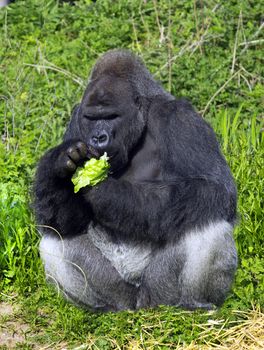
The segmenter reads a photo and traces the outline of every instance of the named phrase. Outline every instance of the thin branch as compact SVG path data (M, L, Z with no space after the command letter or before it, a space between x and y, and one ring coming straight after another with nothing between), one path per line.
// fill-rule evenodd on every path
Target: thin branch
M188 45L190 41L190 38L182 47L178 53L172 57L157 71L153 75L154 77L159 74L158 73L167 68L169 64L170 64L174 61L179 57L183 55L187 50L188 52Z
M245 69L240 62L239 67L242 71L243 71L248 75L252 77L254 80L263 81L264 81L264 77L257 75L253 74Z
M152 0L154 6L156 18L156 20L159 30L160 34L160 38L159 40L161 44L163 42L165 38L164 37L164 29L163 25L160 24L159 15L158 13L157 2L156 0Z
M241 10L239 16L238 20L237 29L235 39L233 54L233 57L231 71L230 74L231 72L231 76L234 72L236 60L236 54L238 43L238 36L240 28L242 24L242 12Z
M194 0L193 4L194 12L195 21L197 36L199 40L200 34L200 32L198 23L197 8L196 4L196 0ZM199 49L200 47L200 52L202 55L202 48L200 45Z
M258 40L254 40L240 43L239 46L243 46L248 45L246 46L253 45L257 45L264 42L264 39L260 39Z
M168 61L170 62L170 61L172 54L172 46L173 46L171 38L171 1L169 0L169 12L168 29L167 41L168 55ZM171 63L169 63L168 66L168 88L169 92L171 92L172 82L172 67Z
M240 74L240 75L247 85L250 91L252 91L252 88L247 78L241 73Z
M203 43L211 38L215 38L220 36L216 36L210 35L212 34L207 35L207 33L211 24L211 19L209 19L207 25L207 26L203 34L201 35L199 40L197 40L190 44L190 43L193 38L193 36L187 40L187 41L180 50L177 54L172 57L153 75L154 77L159 74L162 70L166 69L169 65L179 57L183 55L186 52L191 51L191 56ZM220 6L218 3L212 10L213 14Z
M25 66L33 67L37 69L38 71L42 69L44 70L47 69L55 71L60 73L66 76L75 82L79 85L83 87L87 86L86 85L84 80L77 76L73 74L62 68L56 66L52 64L48 65L44 65L34 64L24 63Z
M231 80L232 80L240 73L241 69L240 69L232 75L221 87L217 90L209 100L203 111L202 115L203 117L209 107L211 103L221 91L223 91L226 86L228 85Z
M251 38L252 39L256 38L264 27L264 22L263 22L258 29ZM243 50L242 50L240 54L242 55L248 48L249 45L247 44L245 44L245 46Z

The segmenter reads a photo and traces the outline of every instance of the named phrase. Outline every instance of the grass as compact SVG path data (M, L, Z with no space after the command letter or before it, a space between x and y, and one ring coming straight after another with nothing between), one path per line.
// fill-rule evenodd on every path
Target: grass
M88 0L80 0L73 8L68 4L61 5L57 1L21 0L0 11L0 128L1 132L0 153L0 335L9 334L13 341L0 344L0 349L45 349L60 349L64 348L97 349L179 349L239 348L260 349L263 343L263 334L259 325L263 322L264 290L264 224L263 217L264 169L263 98L264 94L263 35L262 7L260 2L234 1L221 5L213 1L124 1L113 2L104 0L93 3ZM30 205L32 183L37 161L46 150L60 142L72 108L80 99L90 69L100 53L115 47L126 47L140 55L156 78L176 96L187 96L214 128L238 186L240 219L234 234L239 254L239 267L233 289L222 308L215 313L187 312L171 307L162 306L156 309L104 314L95 314L78 309L64 301L55 291L46 286L43 270L38 254L39 237ZM6 315L2 312L5 308L14 310Z

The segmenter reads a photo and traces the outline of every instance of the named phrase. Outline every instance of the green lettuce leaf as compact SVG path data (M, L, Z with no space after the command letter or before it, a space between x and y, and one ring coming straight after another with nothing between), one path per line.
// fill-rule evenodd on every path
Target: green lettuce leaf
M76 193L82 188L89 185L90 186L94 186L107 178L109 167L110 169L110 165L108 162L108 158L106 153L103 153L105 154L98 159L93 158L85 162L85 163L83 167L78 167L72 177L72 181L74 185L74 193Z

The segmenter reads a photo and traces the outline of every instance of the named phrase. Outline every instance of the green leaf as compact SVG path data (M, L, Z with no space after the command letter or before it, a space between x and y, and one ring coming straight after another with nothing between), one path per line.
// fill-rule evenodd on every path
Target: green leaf
M83 168L79 167L77 169L75 173L72 178L72 181L74 185L74 193L76 193L82 188L86 186L94 186L100 182L101 182L107 178L108 171L110 167L110 165L108 162L108 158L106 153L105 152L103 156L101 156L98 160L94 158L91 159L85 163Z

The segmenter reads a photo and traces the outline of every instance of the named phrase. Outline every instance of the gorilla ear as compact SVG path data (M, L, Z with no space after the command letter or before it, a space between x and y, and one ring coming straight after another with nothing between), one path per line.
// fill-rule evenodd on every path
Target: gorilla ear
M66 141L70 139L78 138L80 134L79 127L78 118L80 110L80 104L78 104L74 106L74 107L71 114L71 118L66 130L63 140Z

